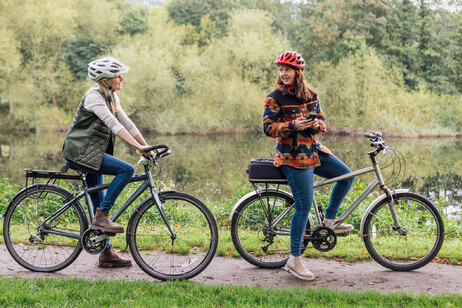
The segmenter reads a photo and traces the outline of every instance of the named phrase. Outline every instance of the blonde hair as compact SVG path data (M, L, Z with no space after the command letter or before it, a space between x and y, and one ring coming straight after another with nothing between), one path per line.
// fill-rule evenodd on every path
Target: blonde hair
M111 78L105 78L101 80L98 83L103 91L105 95L106 100L110 101L109 102L111 112L114 113L119 111L119 103L116 96L115 92L111 92L103 83L102 81L104 80L108 80Z

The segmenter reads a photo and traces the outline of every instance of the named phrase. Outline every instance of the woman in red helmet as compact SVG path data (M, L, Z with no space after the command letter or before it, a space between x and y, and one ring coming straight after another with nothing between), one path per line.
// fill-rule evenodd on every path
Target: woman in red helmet
M285 269L300 279L307 280L314 280L314 275L302 264L301 253L302 240L313 200L313 174L328 178L336 177L352 171L317 140L317 135L326 132L326 119L322 111L318 94L314 88L304 79L303 70L305 66L305 62L302 56L296 52L286 51L277 58L275 63L278 67L278 78L273 91L269 94L264 103L263 126L264 133L269 137L277 138L276 149L275 166L280 167L286 176L294 198L295 206L295 212L291 225L291 251ZM336 221L336 216L341 203L351 187L353 178L335 183L325 215L324 223L327 228L336 225L335 233L344 233L353 230L353 226Z

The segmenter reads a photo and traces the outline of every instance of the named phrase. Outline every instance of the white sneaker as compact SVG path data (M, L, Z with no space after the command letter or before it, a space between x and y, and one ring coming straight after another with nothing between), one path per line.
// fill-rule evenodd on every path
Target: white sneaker
M314 276L304 265L302 261L302 257L300 256L296 257L292 255L290 255L284 269L298 278L304 280L312 281L315 277Z
M333 230L337 233L345 233L354 230L354 229L353 225L349 224L337 224L336 228ZM326 227L331 228L331 226L335 224L337 220L335 219L324 219L324 223Z

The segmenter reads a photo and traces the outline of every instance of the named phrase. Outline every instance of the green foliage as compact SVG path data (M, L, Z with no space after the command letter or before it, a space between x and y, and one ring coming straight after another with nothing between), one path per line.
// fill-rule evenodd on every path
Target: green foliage
M230 131L257 130L261 120L262 102L271 89L275 79L274 60L280 52L290 49L299 51L307 61L306 77L319 90L330 126L356 130L374 126L397 134L427 135L459 133L462 126L460 96L462 89L462 13L439 6L439 2L400 0L334 0L310 1L236 0L171 0L164 6L148 10L139 6L130 6L122 0L113 1L71 0L64 3L48 0L38 2L30 0L20 1L5 0L0 3L0 71L3 77L0 81L0 100L2 104L2 124L33 129L65 129L82 95L91 84L86 78L87 63L96 58L108 55L116 57L131 67L121 92L122 105L139 127L166 133L204 133ZM51 112L58 120L54 124L44 120Z
M76 79L81 80L87 77L87 71L88 63L94 60L101 55L104 51L109 49L111 47L109 45L98 42L88 36L79 35L75 40L70 41L68 46L64 50L64 56L67 60L66 63Z
M19 190L18 186L13 184L12 184L10 180L6 178L0 178L0 211L2 218L2 222L3 220L3 213L5 213L7 207L11 200L14 196Z
M333 67L328 64L323 63L313 70L318 89L324 98L321 103L330 125L334 127L341 127L351 130L364 131L371 127L397 134L408 135L418 135L447 134L452 131L460 131L460 103L461 97L457 95L439 95L425 90L409 91L401 86L404 82L399 72L393 67L388 66L383 58L378 55L374 49L362 45L360 49L348 57L341 60L337 66ZM435 100L439 103L434 105Z
M167 7L167 10L170 18L172 18L177 24L188 25L193 25L199 33L203 28L201 22L202 18L208 15L212 21L216 23L221 32L224 33L226 28L227 22L229 18L229 14L234 6L232 1L224 0L171 0Z
M228 27L228 36L203 44L201 49L189 44L185 44L195 32L190 26L181 26L168 21L164 12L155 12L151 15L149 35L151 39L146 42L145 38L139 36L132 38L124 48L118 48L113 51L116 56L123 59L136 59L133 63L128 60L127 64L136 72L135 76L129 74L130 85L123 95L126 108L137 120L143 126L160 131L173 133L236 130L243 127L253 127L260 117L262 100L269 86L269 81L273 71L267 67L272 63L274 54L277 54L284 43L274 44L280 39L271 32L269 16L260 11L236 11L231 16ZM145 110L152 110L161 121L152 121L153 115ZM210 22L203 18L203 23Z
M127 34L131 35L140 34L145 34L148 30L148 17L147 19L148 14L146 10L139 6L131 7L124 10L122 15L121 30L119 31L122 35Z

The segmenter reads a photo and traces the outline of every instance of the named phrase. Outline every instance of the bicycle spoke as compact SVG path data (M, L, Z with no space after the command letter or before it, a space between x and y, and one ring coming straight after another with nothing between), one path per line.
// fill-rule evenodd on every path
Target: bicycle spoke
M206 267L215 252L218 239L216 224L210 212L200 201L186 194L176 193L168 195L163 202L164 211L174 235L171 235L156 206L151 200L143 206L130 230L129 236L130 248L136 262L145 272L154 277L162 280L175 279L187 279L196 275Z
M294 211L287 212L287 204L292 204L292 200L290 196L273 191L269 191L254 195L247 200L243 201L233 214L231 225L231 233L234 245L241 256L250 263L261 267L276 268L283 266L285 263L290 251L290 227L292 218ZM275 220L279 223L274 224Z
M50 233L51 230L74 234L78 237L82 229L87 228L84 224L84 215L77 203L72 205L65 211L55 218L52 225L41 225L48 216L64 205L65 201L72 197L70 193L60 187L52 185L37 184L26 189L19 193L14 207L10 207L5 217L6 230L5 235L5 243L10 253L17 262L30 270L47 272L59 270L71 264L82 250L79 240L68 236Z
M373 258L382 265L395 270L412 270L420 267L431 261L439 250L442 244L444 231L441 218L431 202L416 194L409 193L405 193L398 196L398 201L394 206L397 215L401 226L398 229L394 224L389 206L385 200L380 203L372 210L372 214L366 218L364 239L366 247Z

